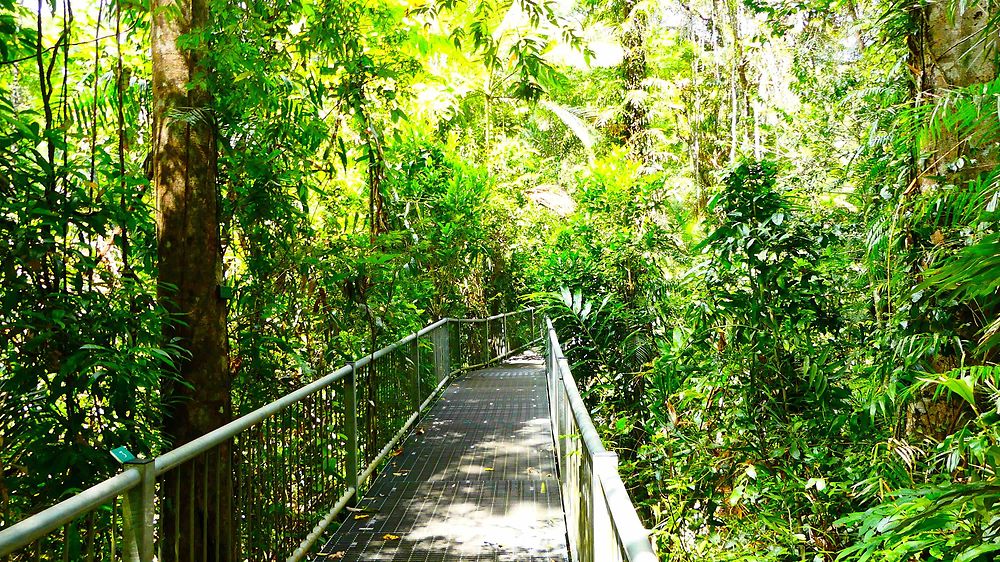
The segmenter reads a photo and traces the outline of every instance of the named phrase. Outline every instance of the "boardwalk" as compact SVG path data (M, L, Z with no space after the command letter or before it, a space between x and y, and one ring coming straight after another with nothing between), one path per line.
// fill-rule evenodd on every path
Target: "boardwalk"
M553 438L549 418L544 366L540 362L515 362L470 373L446 389L441 400L421 420L402 447L372 483L358 507L365 510L349 515L343 526L331 537L315 560L458 562L563 562L568 560L565 523L553 449Z
M656 555L618 471L617 456L605 448L579 392L552 322L531 308L477 319L441 319L200 437L144 462L127 463L120 473L0 531L0 559L15 562L43 559L115 561L156 562L157 553L175 552L177 560L202 561L231 557L235 560L476 562L656 562ZM379 468L381 473L361 484L359 507L345 511L359 479ZM509 359L532 347L544 350L544 360ZM496 365L503 365L460 375L459 364ZM450 382L436 403L430 400L436 382ZM405 426L412 433L394 450Z

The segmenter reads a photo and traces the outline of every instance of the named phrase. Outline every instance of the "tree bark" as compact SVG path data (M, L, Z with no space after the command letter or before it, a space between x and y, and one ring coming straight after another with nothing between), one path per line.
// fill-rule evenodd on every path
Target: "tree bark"
M222 271L217 185L217 150L215 126L211 114L211 97L199 75L203 70L199 63L204 46L189 51L177 46L180 36L204 31L209 22L208 0L154 0L152 7L152 60L154 116L153 179L156 188L159 273L159 299L174 318L164 329L164 341L177 343L189 354L179 362L176 380L169 378L163 382L164 431L172 447L186 443L228 422L232 418L231 381L229 370L225 303L219 293ZM234 560L236 554L232 512L233 487L231 442L177 469L163 480L164 560Z
M735 166L741 153L740 122L747 104L741 104L740 100L748 101L746 97L749 93L749 89L745 73L745 60L740 25L739 4L733 0L725 0L726 13L730 24L732 36L732 54L730 84L730 140L729 165Z
M910 13L914 31L906 40L913 74L912 91L914 107L934 104L949 91L995 80L997 76L996 32L984 33L988 22L997 15L997 9L990 0L980 0L961 5L949 2L913 6ZM990 142L982 143L973 135L969 138L965 132L941 128L913 149L911 172L914 176L906 195L932 190L941 182L961 186L984 172L994 169L998 163ZM928 389L909 404L906 414L904 434L914 440L928 438L936 442L955 431L972 418L972 412L965 402L956 398L935 398ZM939 354L931 360L933 370L944 373L958 366L957 357ZM977 319L962 320L955 318L951 325L979 324ZM957 169L951 166L960 158L965 158L971 164Z
M638 0L625 0L622 4L622 37L621 41L624 53L621 69L622 78L624 82L626 98L622 117L623 133L623 140L639 160L648 165L651 151L651 144L648 132L649 123L645 95L645 82L648 71L647 67L645 38L647 34L648 17Z
M962 6L944 2L915 7L911 13L915 31L908 37L908 46L914 78L913 85L914 102L917 106L931 103L951 89L962 88L991 81L997 77L996 31L991 33L992 37L985 36L984 30L997 11L988 0L979 0ZM981 159L984 148L952 131L941 130L936 139L920 146L915 169L918 180L913 188L920 189L935 184L940 179L959 181L970 179L979 173L994 168L996 158ZM960 176L948 177L947 167L963 155L976 160L976 165L965 168Z

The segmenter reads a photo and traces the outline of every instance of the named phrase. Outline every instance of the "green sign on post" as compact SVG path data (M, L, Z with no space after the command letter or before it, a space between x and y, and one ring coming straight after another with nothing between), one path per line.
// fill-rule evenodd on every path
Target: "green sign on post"
M111 450L110 452L113 457L118 461L123 464L136 460L136 458L127 448L123 446Z

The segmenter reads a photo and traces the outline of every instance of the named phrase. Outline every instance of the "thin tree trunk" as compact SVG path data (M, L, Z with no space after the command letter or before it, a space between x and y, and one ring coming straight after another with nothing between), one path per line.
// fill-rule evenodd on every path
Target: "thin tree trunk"
M648 25L647 16L638 0L624 0L622 7L622 37L621 41L624 52L621 70L627 97L622 118L624 130L623 135L625 143L630 146L635 156L648 165L651 149L647 131L649 125L647 108L643 93L647 76L646 46L645 41Z
M740 152L740 118L743 110L740 103L740 89L748 90L743 69L744 56L740 31L739 6L734 0L725 0L725 4L732 34L732 54L730 84L730 100L731 104L730 127L731 144L729 157L730 165L735 165Z
M196 73L201 72L199 52L182 50L177 44L178 37L206 28L209 17L208 0L154 0L152 8L152 53L154 117L153 180L156 187L160 300L176 318L164 328L165 341L178 343L190 354L179 364L179 381L166 380L163 385L164 429L173 446L188 442L230 421L232 410L225 304L218 291L222 276L217 187L217 152L215 128L210 111L211 95L201 87L188 88ZM163 559L168 561L235 560L236 546L233 538L231 443L222 445L218 455L208 454L176 470L176 476L165 478L163 512L165 543Z
M739 110L735 61L731 70L730 83L730 144L729 161L730 165L735 165L738 156L739 136L738 137Z
M694 12L692 8L689 12L689 31L690 39L695 46L691 62L691 66L693 93L689 121L691 131L690 154L692 169L692 180L695 188L696 200L695 212L699 216L703 213L708 201L707 195L709 187L702 176L702 153L701 140L703 123L702 108L702 97L699 90L701 88L700 77L701 59L700 55L702 47L694 26Z
M763 156L762 137L762 133L760 121L760 104L755 102L752 107L753 131L753 143L754 159L759 161Z

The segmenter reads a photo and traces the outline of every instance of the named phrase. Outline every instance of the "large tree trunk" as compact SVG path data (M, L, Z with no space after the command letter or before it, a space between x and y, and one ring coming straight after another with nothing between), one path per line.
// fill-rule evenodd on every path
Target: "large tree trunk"
M914 106L934 104L949 91L991 81L997 78L996 30L984 34L987 24L998 12L989 0L981 0L962 4L947 1L916 6L910 10L914 31L907 39L911 70L913 74L912 90ZM953 129L940 128L914 148L912 172L913 180L907 192L910 196L935 189L939 183L962 185L984 172L994 169L999 164L991 145L993 139L981 139ZM968 405L957 398L935 398L930 388L914 398L906 413L904 433L913 440L926 438L936 442L955 431L972 418L972 412ZM933 358L931 367L938 372L946 372L958 366L960 361L955 356L941 355ZM953 325L978 324L978 319L955 319ZM971 165L955 168L953 164L960 158L965 158Z
M914 76L913 89L915 105L932 103L951 89L962 88L994 80L997 76L996 53L996 31L992 31L987 37L983 32L991 18L996 15L996 8L990 5L990 0L979 0L960 6L948 2L932 3L914 8L911 13L915 32L907 39ZM997 162L995 158L981 158L985 147L978 147L974 139L964 139L954 131L941 130L936 138L919 147L915 169L919 179L913 189L920 189L943 179L950 181L961 181L993 168ZM948 166L962 156L976 158L976 165L965 168L960 176L948 177Z
M217 195L217 152L215 128L210 108L211 96L202 86L188 87L200 71L198 51L182 50L177 43L179 36L205 29L209 18L208 0L154 0L152 27L154 123L153 179L156 188L160 299L176 319L165 328L165 341L178 343L189 355L180 362L177 381L168 380L163 384L164 432L173 446L188 442L230 421L232 411L225 304L219 293L222 271ZM179 468L165 478L163 488L164 560L234 560L236 548L233 537L231 443ZM206 529L207 543L201 538Z

